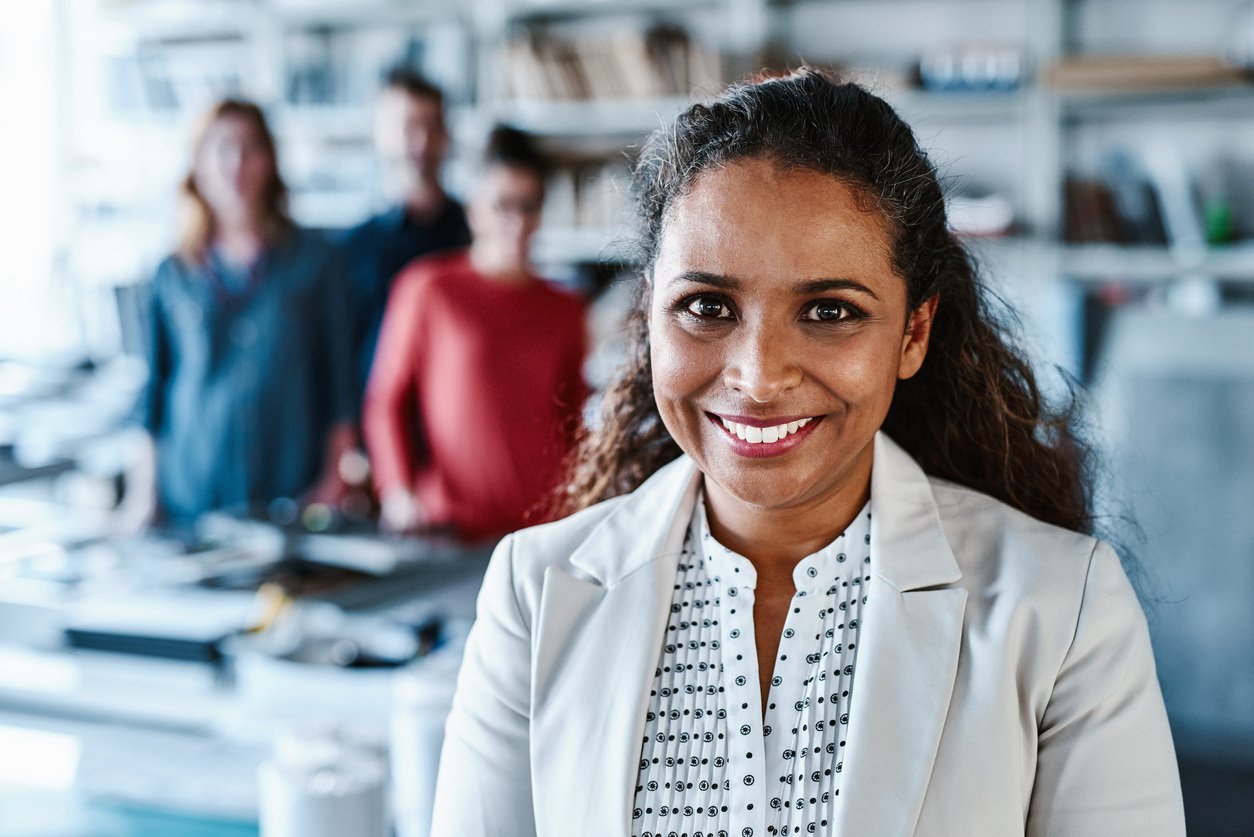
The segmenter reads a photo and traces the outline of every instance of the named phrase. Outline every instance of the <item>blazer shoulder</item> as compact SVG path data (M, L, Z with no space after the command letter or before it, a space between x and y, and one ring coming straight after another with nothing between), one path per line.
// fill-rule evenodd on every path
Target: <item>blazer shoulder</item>
M567 566L570 558L601 524L615 512L627 500L629 495L622 495L599 503L557 520L525 528L513 533L515 556L521 570L537 565L541 571L550 566Z
M1094 537L1039 520L995 498L970 488L940 479L929 478L943 530L964 576L970 584L988 589L992 585L1024 595L1062 596L1078 605L1094 555L1103 544Z

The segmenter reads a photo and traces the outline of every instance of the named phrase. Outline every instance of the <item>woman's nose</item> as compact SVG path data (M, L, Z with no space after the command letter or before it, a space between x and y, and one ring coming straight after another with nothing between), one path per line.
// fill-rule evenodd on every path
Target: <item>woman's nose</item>
M731 342L723 376L724 384L758 403L768 403L801 383L803 376L801 359L786 337L763 326L741 328L738 335Z

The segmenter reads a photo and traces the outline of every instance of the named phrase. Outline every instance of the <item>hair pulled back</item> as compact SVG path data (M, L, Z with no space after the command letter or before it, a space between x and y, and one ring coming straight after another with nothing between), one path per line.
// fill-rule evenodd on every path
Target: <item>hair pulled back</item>
M786 76L736 85L710 103L691 106L669 129L655 132L645 144L634 175L642 233L637 299L629 324L629 355L623 373L605 392L600 426L583 438L574 458L564 503L568 512L632 490L681 452L662 424L654 399L647 321L649 278L669 209L702 173L742 158L766 159L785 169L806 169L827 174L866 194L890 222L895 270L906 282L910 309L939 294L927 356L916 376L898 383L883 429L932 475L985 492L1041 520L1084 532L1091 529L1088 450L1079 438L1072 405L1055 411L1043 396L1030 365L1009 337L1013 316L984 288L968 252L947 227L943 192L934 169L910 129L887 103L856 84L838 83L819 71L805 68Z

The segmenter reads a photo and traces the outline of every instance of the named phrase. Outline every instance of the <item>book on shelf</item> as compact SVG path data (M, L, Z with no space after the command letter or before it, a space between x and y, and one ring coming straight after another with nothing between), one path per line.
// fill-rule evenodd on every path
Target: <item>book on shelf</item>
M630 214L629 192L631 176L630 167L624 162L592 162L584 161L561 166L549 179L544 212L546 226L552 228L602 230L618 228Z
M1102 155L1099 178L1068 177L1065 186L1064 235L1069 243L1110 243L1140 245L1166 245L1175 250L1203 250L1208 242L1203 205L1195 181L1179 149L1167 145L1151 143L1143 149L1114 148Z
M1086 91L1125 91L1129 92L1230 85L1245 82L1246 76L1242 69L1215 55L1077 55L1064 58L1047 67L1044 77L1052 87L1063 90Z
M1113 193L1107 185L1097 180L1069 176L1064 183L1064 240L1068 243L1121 243L1125 241L1124 227L1114 200Z
M631 27L608 33L570 35L530 32L511 39L504 48L504 66L509 95L517 99L584 101L677 97L709 92L718 87L719 53L697 42L682 28L665 24L643 27Z

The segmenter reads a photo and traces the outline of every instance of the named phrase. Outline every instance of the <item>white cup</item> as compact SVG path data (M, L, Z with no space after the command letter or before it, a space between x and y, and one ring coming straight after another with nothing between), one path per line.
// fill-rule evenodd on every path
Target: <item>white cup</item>
M451 706L463 649L451 643L430 656L398 673L393 692L391 758L393 782L392 799L396 837L429 837L439 759L444 737L444 725Z
M297 732L281 737L274 757L259 769L260 837L389 837L387 767L377 754L349 746L335 737L312 736L307 738Z

